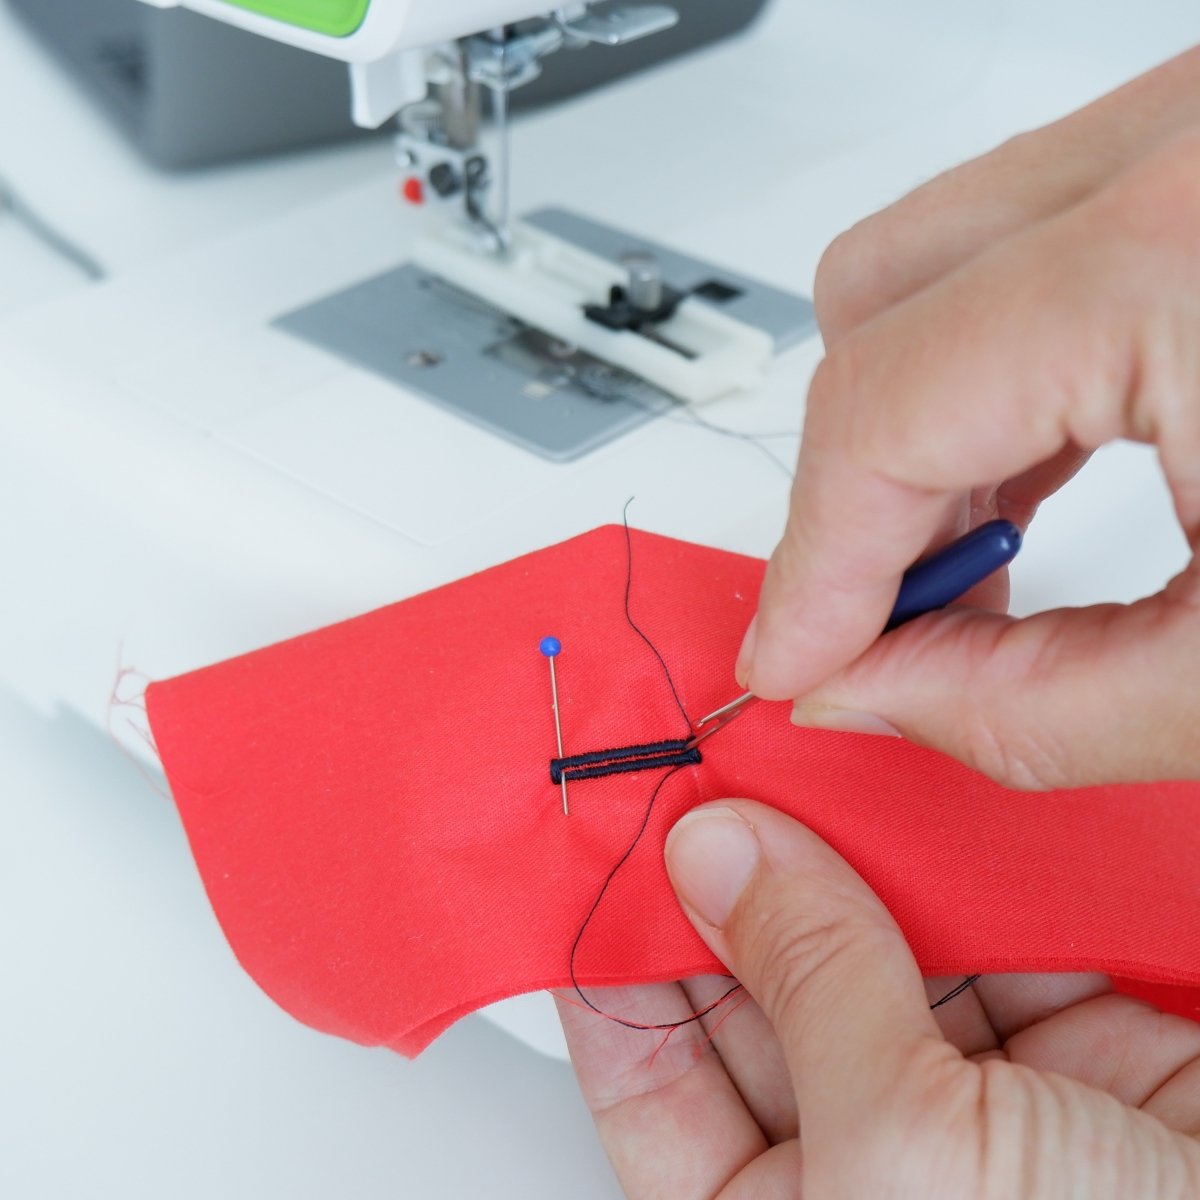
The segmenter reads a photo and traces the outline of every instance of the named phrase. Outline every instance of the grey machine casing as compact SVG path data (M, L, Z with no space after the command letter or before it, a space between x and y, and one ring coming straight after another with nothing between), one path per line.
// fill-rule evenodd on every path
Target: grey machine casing
M348 71L343 63L273 41L181 8L158 9L134 0L6 0L57 55L152 162L165 168L190 167L360 135L351 122ZM751 24L768 0L679 0L681 19L674 28L622 47L593 47L552 55L543 62L542 76L513 94L515 109L540 105L576 94L728 36Z

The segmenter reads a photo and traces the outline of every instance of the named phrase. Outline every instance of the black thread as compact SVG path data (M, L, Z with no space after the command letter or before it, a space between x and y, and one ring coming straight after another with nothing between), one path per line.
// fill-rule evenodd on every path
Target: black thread
M702 761L699 751L695 748L671 754L658 756L648 760L630 760L584 768L568 769L562 773L568 782L603 777L616 774L680 765L696 765Z
M931 1010L937 1009L955 998L973 986L983 975L975 974L967 977L939 999L929 1006Z
M798 431L788 431L749 433L718 425L696 413L690 406L682 406L680 410L682 416L699 427L716 434L745 442L761 453L766 458L790 480L794 479L794 470L784 461L776 456L768 446L762 444L763 439L782 438L800 439Z
M555 763L551 763L551 777L557 784L564 777L568 782L603 777L618 774L686 765L699 765L702 761L700 752L696 747L644 757L620 759L587 766L571 767L560 767L556 773Z
M697 747L689 747L688 742L680 739L593 752L550 760L550 777L553 784L559 784L564 777L569 781L668 766L698 764L703 760Z
M655 786L636 834L618 861L609 872L576 935L571 948L569 960L569 974L572 986L579 999L592 1011L627 1028L645 1030L667 1031L692 1023L712 1011L743 985L737 982L709 1005L688 1017L677 1021L655 1024L646 1024L628 1021L606 1012L590 1000L579 985L575 965L578 948L585 932L614 878L631 856L646 830L657 799L666 783L681 767L677 766L667 771Z
M671 408L665 409L643 402L629 394L615 399L665 421L678 424L688 423L715 434L744 442L758 451L789 480L794 479L794 468L777 456L763 442L779 439L800 440L800 427L784 430L744 431L720 425L698 415L690 405L682 401L674 401Z
M649 648L659 662L673 697L690 734L692 730L692 725L665 660L656 646L632 618L630 607L630 599L632 583L632 542L628 518L628 509L634 498L630 497L626 502L623 511L623 521L625 534L627 555L627 571L624 601L626 619L633 630Z
M647 1024L629 1021L606 1012L588 998L579 984L575 965L579 946L612 881L632 855L646 830L656 802L667 781L687 763L670 766L653 790L636 833L624 852L606 876L572 943L568 966L572 988L582 1003L597 1014L626 1028L649 1031L670 1031L700 1020L722 1004L744 985L737 981L711 1003L686 1018L670 1022ZM626 503L623 513L627 554L627 572L625 592L625 613L629 624L655 655L661 667L676 703L691 732L692 727L664 658L648 637L635 623L630 612L630 596L632 581L632 544L627 515L632 496ZM939 1008L972 987L982 975L970 975L930 1006L931 1010ZM577 762L613 752L598 751L574 757ZM624 748L628 752L659 747L667 743L658 743L640 747ZM563 765L567 760L556 760ZM568 781L573 777L567 772Z
M643 1030L670 1031L697 1021L718 1007L742 986L738 981L708 1005L684 1019L667 1023L647 1024L628 1021L606 1012L588 998L579 985L575 965L579 946L612 881L633 853L645 832L658 797L667 781L684 766L701 760L698 750L686 751L686 740L627 748L627 750L652 749L668 746L679 746L681 752L696 756L678 764L672 764L654 787L637 831L624 852L606 876L572 943L568 965L571 984L580 1001L594 1012L627 1028ZM659 650L633 619L630 608L632 581L632 542L628 518L628 509L633 500L631 496L624 506L623 515L627 557L627 570L624 597L625 616L630 626L653 653L659 664L690 736L692 726L666 662ZM611 752L592 752L575 758L582 759ZM642 769L640 764L633 767L622 767L623 770ZM669 765L655 762L655 766ZM568 770L567 779L573 778Z
M612 759L638 757L661 752L686 748L688 741L681 739L677 739L637 745L609 750L595 751L551 760L551 769L556 765L567 767L591 764ZM555 777L554 782L559 782Z

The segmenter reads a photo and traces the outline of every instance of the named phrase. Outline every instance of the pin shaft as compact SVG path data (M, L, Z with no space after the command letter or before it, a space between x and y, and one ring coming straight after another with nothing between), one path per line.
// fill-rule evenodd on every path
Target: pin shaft
M560 758L564 757L559 704L556 679L555 657L548 657L552 695L552 703L558 752ZM569 815L569 810L567 794L567 782L565 776L560 779L561 784L563 811L564 815Z

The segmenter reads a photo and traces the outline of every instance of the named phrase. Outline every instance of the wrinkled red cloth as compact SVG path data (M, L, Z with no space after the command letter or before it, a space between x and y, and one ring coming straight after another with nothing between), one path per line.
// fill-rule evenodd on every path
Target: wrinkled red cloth
M280 1006L315 1028L414 1055L461 1015L508 995L567 984L569 948L605 877L635 835L661 770L571 783L569 818L547 768L556 751L544 635L562 639L557 665L565 752L570 754L686 736L688 728L653 654L625 620L626 532L612 525L357 618L149 687L147 699L153 734L213 908L241 964ZM579 947L576 968L583 986L675 979L720 969L677 907L661 860L665 833L684 811L704 799L732 796L759 798L796 816L833 844L867 880L895 915L925 973L1101 970L1151 984L1183 985L1168 993L1180 1011L1196 1013L1200 982L1200 786L1178 782L1030 794L1007 791L943 756L889 739L795 730L786 705L761 703L703 744L703 763L675 771L659 795L644 836L609 888ZM731 698L730 670L764 572L759 560L633 530L631 608L669 666L692 719Z

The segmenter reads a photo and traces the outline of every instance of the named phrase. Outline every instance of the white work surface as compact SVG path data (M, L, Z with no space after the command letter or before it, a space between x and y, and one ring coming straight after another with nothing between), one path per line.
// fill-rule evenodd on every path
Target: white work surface
M376 1197L614 1198L618 1193L567 1064L538 1055L481 1019L461 1022L415 1062L320 1035L284 1016L239 969L215 924L173 811L99 733L77 722L43 720L0 691L0 755L6 783L0 795L0 1048L0 1194L8 1200L363 1200Z
M167 179L144 168L0 9L0 176L111 271L105 284L85 285L0 214L0 547L6 570L0 617L0 749L7 785L0 794L0 1016L7 1044L0 1068L0 1193L6 1197L615 1196L566 1066L536 1054L483 1021L468 1018L414 1063L311 1034L274 1008L238 970L208 912L173 811L110 741L108 702L119 661L161 678L370 608L611 520L633 493L635 524L748 552L768 552L782 522L788 480L753 448L674 420L656 422L573 465L551 465L266 327L274 315L403 261L420 216L397 204L387 144L376 142ZM750 36L519 123L513 134L516 208L570 206L786 287L807 290L821 249L839 229L953 162L1066 111L1200 38L1195 1L1126 3L780 0ZM1041 518L1015 572L1017 610L1137 596L1159 587L1185 555L1149 453L1126 445L1106 452ZM762 392L705 407L707 419L746 430L799 429L806 381L820 351L815 342L785 355ZM537 1005L532 1041L554 1043ZM118 719L112 729L135 752L145 749ZM770 442L786 460L795 440Z

